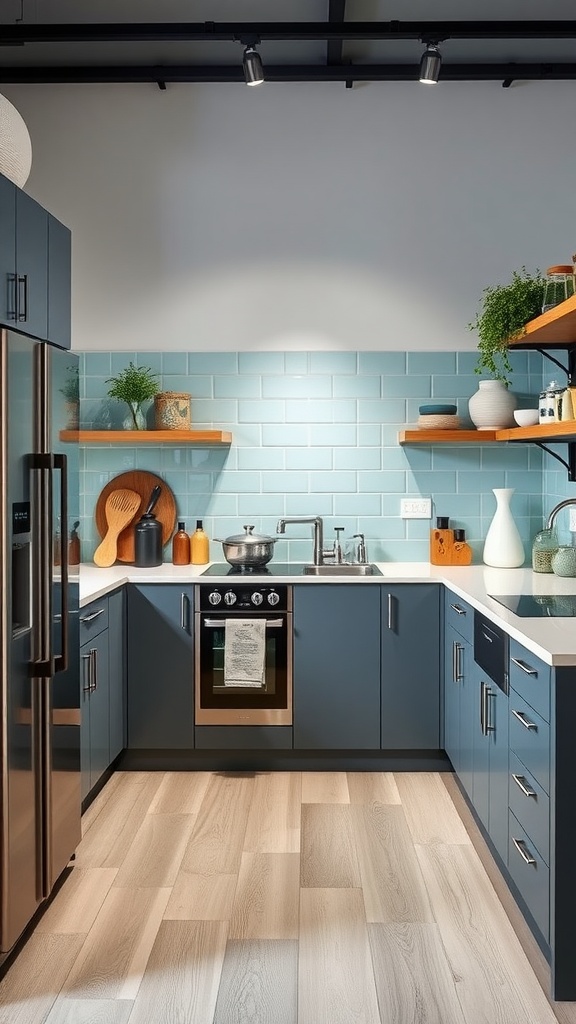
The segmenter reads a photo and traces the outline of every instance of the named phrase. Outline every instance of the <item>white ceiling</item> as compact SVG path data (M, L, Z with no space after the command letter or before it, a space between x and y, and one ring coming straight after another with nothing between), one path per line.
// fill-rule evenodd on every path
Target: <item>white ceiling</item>
M1 0L0 25L29 27L36 25L88 24L191 23L328 22L330 0L238 0L51 0ZM139 65L240 66L242 47L241 41L181 41L115 42L107 41L27 42L22 46L0 44L0 82L15 81L9 69L79 66L120 67ZM471 5L458 0L443 0L432 7L428 0L347 0L344 19L349 22L471 20L492 21L569 20L574 18L574 0L514 0L483 0L482 4ZM540 39L447 39L440 44L444 67L451 64L518 62L543 63L568 62L576 68L576 38ZM344 41L340 63L418 65L423 46L418 38L394 41L374 40ZM259 48L265 68L277 65L322 66L328 61L326 40L281 41L263 39Z

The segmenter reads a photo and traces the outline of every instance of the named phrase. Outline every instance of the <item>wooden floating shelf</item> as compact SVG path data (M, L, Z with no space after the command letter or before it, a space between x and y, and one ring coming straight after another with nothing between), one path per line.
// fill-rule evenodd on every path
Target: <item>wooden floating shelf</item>
M564 347L576 342L576 294L526 324L524 333L510 339L508 343L511 348L518 347L527 348L532 346L536 347L542 345Z
M576 419L559 423L511 428L499 430L443 430L405 429L399 432L398 438L400 445L411 444L453 444L468 443L479 444L499 442L534 441L550 442L576 441Z
M85 430L62 430L59 436L62 441L74 441L80 444L124 444L133 446L138 446L142 444L163 445L167 443L183 445L229 445L232 441L232 435L230 431L214 430L203 430L191 431L177 430L143 431Z

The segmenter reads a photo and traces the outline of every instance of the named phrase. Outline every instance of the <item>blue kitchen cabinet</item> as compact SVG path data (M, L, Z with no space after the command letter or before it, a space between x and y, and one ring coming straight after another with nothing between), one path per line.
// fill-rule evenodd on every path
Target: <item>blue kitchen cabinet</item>
M109 691L110 713L110 763L126 748L126 662L125 607L126 600L125 587L108 595L109 675L110 680Z
M381 734L381 748L389 750L407 749L436 750L440 748L440 662L441 644L440 621L440 587L434 584L399 584L381 587L382 595L381 663L382 667Z
M294 632L293 666L294 704L294 748L302 750L340 749L377 750L380 745L380 586L371 584L309 584L294 587L293 598Z
M474 807L503 863L507 863L508 849L508 697L475 662L473 669L475 703L473 718L473 769L472 800Z
M128 749L152 749L183 750L194 748L194 683L193 616L193 586L170 584L133 584L128 587L127 624L127 665Z
M473 711L475 691L473 677L473 647L450 623L445 625L444 723L444 747L458 776L467 793L471 796L472 792L473 766Z
M95 786L110 764L110 744L109 681L108 658L108 632L105 628L80 647L81 725L81 796L83 801Z
M0 324L16 329L41 340L49 340L63 348L70 348L71 270L71 232L28 195L6 178L0 175L0 314Z

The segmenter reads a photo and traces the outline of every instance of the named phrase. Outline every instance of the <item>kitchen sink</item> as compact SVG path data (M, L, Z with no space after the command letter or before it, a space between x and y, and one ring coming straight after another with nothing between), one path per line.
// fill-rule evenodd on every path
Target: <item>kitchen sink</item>
M358 576L383 575L377 566L371 563L364 563L360 564L326 564L320 565L310 564L304 565L303 571L304 575L327 576Z

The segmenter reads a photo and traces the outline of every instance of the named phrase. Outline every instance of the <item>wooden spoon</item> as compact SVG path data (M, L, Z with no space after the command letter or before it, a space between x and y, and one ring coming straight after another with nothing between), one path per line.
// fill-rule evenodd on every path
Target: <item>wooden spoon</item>
M106 501L105 512L108 529L106 534L94 554L94 563L100 567L109 567L115 562L117 555L117 541L120 533L132 519L139 508L141 501L141 495L129 489L123 488L111 492Z

